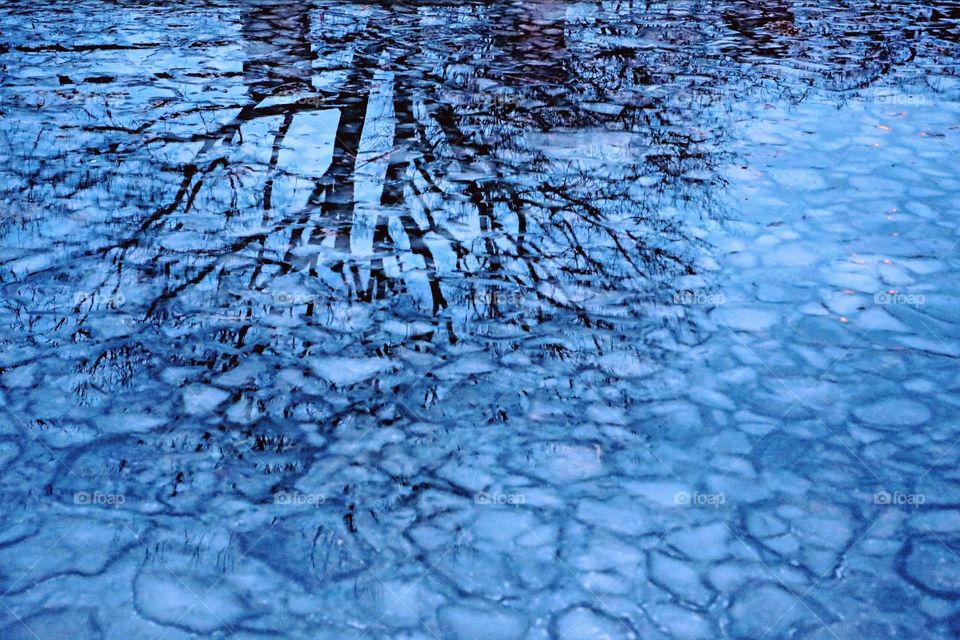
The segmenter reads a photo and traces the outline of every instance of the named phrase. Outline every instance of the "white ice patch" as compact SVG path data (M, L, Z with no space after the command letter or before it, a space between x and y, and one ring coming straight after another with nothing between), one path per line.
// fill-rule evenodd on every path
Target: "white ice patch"
M854 409L856 417L869 424L876 425L899 426L913 426L922 424L928 421L931 416L930 410L924 405L911 399L900 397L894 397L881 400L865 406Z
M278 169L297 175L316 178L322 177L331 165L336 132L340 117L339 109L300 113L295 116L281 147L277 164Z
M628 640L635 637L622 623L611 617L585 607L575 607L560 616L557 623L557 629L559 640Z
M310 369L319 377L327 381L340 386L355 384L362 382L390 368L390 362L379 358L320 357L310 362Z
M779 316L771 310L760 308L744 308L721 308L714 312L713 317L721 324L735 330L757 332L767 330L777 323Z
M201 580L191 573L174 573L154 571L142 571L137 577L134 587L135 603L141 614L159 624L177 627L196 633L208 634L236 624L247 614L247 607L243 599L231 589L227 582L215 579Z
M211 386L199 384L192 384L183 389L182 394L186 412L192 415L202 414L213 410L228 398L230 394L226 391Z
M445 633L444 637L454 640L521 640L528 625L521 615L502 608L496 609L454 605L441 609L438 613L438 618Z

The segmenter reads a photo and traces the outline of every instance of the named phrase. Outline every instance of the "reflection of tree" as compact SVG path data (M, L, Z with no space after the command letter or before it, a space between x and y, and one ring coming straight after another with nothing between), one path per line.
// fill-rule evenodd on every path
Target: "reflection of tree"
M496 13L493 19L491 43L502 55L488 74L505 86L537 88L560 98L558 89L571 88L575 83L575 78L569 72L569 54L566 43L566 25L564 4L549 0L542 2L527 2L517 3L514 9Z
M302 11L269 6L244 11L245 72L251 104L206 143L197 160L185 167L184 180L172 203L161 208L129 243L141 245L149 228L180 208L189 212L202 189L216 189L213 172L230 167L224 147L242 138L245 125L258 118L279 116L260 198L266 234L242 237L215 260L174 278L149 308L152 314L168 307L188 289L217 274L230 254L259 248L247 286L262 290L270 278L301 270L296 247L328 244L340 259L309 264L307 272L330 284L320 271L336 273L345 295L366 302L409 289L420 274L427 280L430 315L446 315L447 334L453 338L451 300L482 301L483 314L499 315L498 294L516 300L525 294L534 304L527 314L567 308L588 325L596 320L584 305L583 291L617 288L627 277L652 283L662 271L692 272L677 248L682 240L676 221L657 219L655 208L637 181L659 172L660 190L685 182L688 165L707 158L693 148L700 142L676 133L657 133L644 142L649 152L613 145L591 148L596 156L583 163L570 129L587 128L635 133L650 124L650 120L582 109L578 97L581 93L597 96L604 91L602 77L578 83L568 51L562 9L536 13L529 7L496 19L508 20L517 37L500 36L478 42L482 55L493 63L466 73L463 81L445 82L423 72L439 58L464 59L456 43L397 42L360 35L353 44L353 61L339 96L302 98L310 89L307 71L314 53L304 39L310 21ZM286 135L298 114L335 106L339 114L331 161L302 209L271 216L278 157ZM352 257L358 164L374 87L374 71L382 52L387 50L394 137L384 172L374 228L372 258ZM286 249L278 260L268 261L268 235L284 234ZM554 143L569 144L569 158L549 157ZM444 265L435 253L442 243L456 260ZM502 89L492 99L478 85L495 81ZM464 223L475 224L476 233L465 235L457 231ZM523 140L531 132L546 137L537 144ZM475 282L486 282L484 296L473 290ZM309 318L315 311L313 300L303 305ZM253 326L238 329L238 345ZM289 94L300 98L287 104L277 99ZM460 220L450 220L450 211L459 208ZM420 259L418 267L402 254Z
M400 416L420 420L410 409L392 406L423 372L472 351L496 359L513 350L552 376L595 367L598 355L628 347L651 359L697 328L683 309L669 303L680 281L697 282L699 245L690 227L719 216L715 198L731 160L724 135L736 125L735 99L752 88L776 86L791 63L811 71L784 86L864 87L890 76L905 59L947 46L957 12L942 5L917 21L893 10L857 38L828 10L773 0L761 2L683 3L688 16L656 14L650 3L580 3L575 16L561 2L478 3L452 9L432 4L342 5L322 16L302 3L245 3L240 11L242 71L220 74L201 67L228 96L215 104L150 105L144 120L131 125L92 115L83 123L84 149L29 146L37 132L0 127L8 154L6 195L32 204L99 194L89 211L104 218L79 238L45 246L46 212L32 213L0 230L5 238L35 252L0 258L9 325L18 360L53 353L45 386L62 380L87 403L119 404L117 389L143 390L149 404L166 390L199 382L231 393L214 409L186 416L180 395L155 410L165 420L247 423L249 431L209 437L224 448L217 464L237 464L238 490L258 499L303 469L302 450L283 450L289 422L336 428L345 419L390 424ZM327 356L388 356L382 373L351 389L348 380L334 389L312 367ZM259 461L274 454L294 469L236 463L252 446ZM304 131L312 148L329 147L329 159L301 160ZM99 173L83 162L93 153L118 161ZM442 383L456 390L470 374L453 373ZM866 21L853 9L842 13L851 24ZM25 387L8 394L14 400L31 394ZM453 409L468 415L470 400ZM263 435L276 427L279 443Z
M693 272L680 220L662 214L660 208L716 182L709 137L689 126L698 114L671 111L663 101L650 103L640 89L646 77L613 45L591 45L592 28L567 25L563 3L521 3L512 8L474 7L468 16L442 11L460 37L433 39L416 11L401 6L325 36L314 49L309 11L302 6L264 3L245 7L241 14L247 104L231 119L205 135L196 157L183 165L176 190L129 237L100 252L117 266L111 278L93 287L113 295L131 281L123 265L151 254L163 267L159 294L151 288L145 312L159 322L194 323L213 334L214 360L202 353L199 337L189 361L218 362L217 368L236 366L242 350L277 349L263 329L263 318L279 312L270 295L279 279L305 275L310 299L293 304L310 325L324 307L387 300L405 318L422 317L454 339L470 317L499 317L524 326L561 312L588 326L609 324L606 310L589 301L603 292L630 291L633 314L673 275ZM301 204L278 203L276 196L290 169L278 161L296 119L331 109L338 113L330 163L321 176L310 178L310 196ZM373 128L371 98L378 91L391 103L380 119L392 119L392 132L373 215L370 256L355 255L351 248L360 233L357 191L366 132ZM192 216L214 213L258 231L206 238L202 250L186 255L166 248ZM310 80L325 57L346 68L337 93L314 91ZM262 122L271 132L254 143L270 151L260 165L239 158L238 150ZM224 313L210 313L211 287ZM307 354L311 340L301 340L297 349ZM422 304L417 292L422 280L426 286ZM679 76L686 68L678 64L669 73ZM607 33L630 26L611 25ZM325 258L300 258L318 252Z
M790 46L798 32L795 15L792 9L792 2L785 0L764 0L760 2L732 3L724 13L724 20L729 27L743 37L751 53L759 56L782 57L787 54Z
M866 88L891 75L895 68L925 53L936 59L944 53L943 44L958 42L958 8L951 2L918 3L854 3L840 11L834 6L805 6L786 0L764 0L760 2L733 2L717 5L724 23L740 37L724 46L724 50L738 62L763 63L767 57L780 59L806 78L806 83L846 91ZM777 74L771 69L765 69L771 80L777 80Z
M147 180L170 183L138 225L91 256L110 265L109 275L91 274L81 286L107 299L130 288L144 293L126 298L156 325L194 326L198 332L183 360L223 369L237 366L248 353L274 352L295 357L314 352L328 318L364 305L379 314L432 326L415 337L458 339L470 324L489 317L525 329L553 317L588 327L610 327L624 314L643 315L646 301L670 296L674 276L694 274L696 245L685 231L685 217L713 210L712 196L723 183L717 168L726 163L721 130L729 121L720 104L688 96L728 96L776 78L770 66L733 65L787 55L826 66L819 79L852 75L869 84L899 63L891 34L915 29L940 39L949 29L949 7L912 24L895 12L886 20L903 22L901 29L881 27L850 44L839 37L820 39L810 25L827 13L774 0L756 3L693 3L690 15L716 15L707 32L684 27L684 19L654 20L634 2L611 21L611 5L600 3L571 20L563 3L517 3L507 6L472 5L457 11L440 7L345 7L317 33L320 16L298 3L246 4L241 12L244 92L230 117L202 132L167 134L163 123L203 112L200 104L145 120L137 129L110 130L114 138L161 140L172 146L200 145L190 158L158 173L147 157ZM283 159L293 127L321 114L335 114L335 130L316 129L316 146L331 142L329 163L318 175ZM81 340L92 304L84 297L70 331ZM363 339L387 349L401 342L371 329ZM613 315L598 302L608 293L626 294ZM300 287L292 303L278 304L274 294L289 286ZM274 319L298 315L297 330L276 330ZM867 54L823 59L845 47ZM710 49L719 35L727 39L724 51ZM436 37L438 18L445 37Z
M311 65L312 53L310 42L310 15L304 7L285 3L271 4L265 3L244 7L241 17L241 35L243 39L244 59L243 67L245 84L254 104L279 93L297 93L310 90L312 73Z
M960 44L960 6L955 2L941 2L929 2L929 16L926 24L918 24L918 30L929 32L936 38L955 44Z

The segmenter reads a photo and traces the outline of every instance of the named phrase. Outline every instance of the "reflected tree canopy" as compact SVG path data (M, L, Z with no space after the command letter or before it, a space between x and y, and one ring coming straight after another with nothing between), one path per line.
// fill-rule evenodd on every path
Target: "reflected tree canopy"
M143 337L170 327L189 341L174 357L224 373L252 353L301 358L328 351L385 352L421 341L455 343L466 334L512 332L514 348L550 318L622 338L623 323L646 318L677 336L692 336L690 313L663 310L684 277L700 276L699 256L707 250L687 228L722 218L723 168L734 162L723 141L736 116L724 105L739 92L770 90L778 72L761 61L789 54L799 60L824 36L809 28L817 10L796 11L789 2L651 4L642 21L609 22L605 3L522 2L509 5L410 3L362 6L248 2L208 45L237 52L238 69L186 68L155 72L156 94L147 110L118 103L108 87L119 78L68 78L59 93L72 120L65 124L60 154L20 163L13 152L5 171L18 178L16 207L42 214L11 219L36 226L57 212L38 211L50 190L94 241L85 247L64 238L50 263L36 279L12 267L24 305L15 307L22 321L47 326L68 343L93 338L92 324L121 316L133 343L110 346L87 369L106 359L143 357L154 350ZM918 55L918 41L932 48L952 46L938 20L956 9L918 9L915 21L890 11L887 20L903 21L902 39L891 40L886 29L862 30L863 57L830 59L823 80L849 77L863 87L890 72L898 60ZM214 82L222 87L208 102L193 103L178 81L200 90ZM23 121L4 135L12 151L32 125ZM104 164L78 167L77 155L94 152ZM452 37L432 37L441 23ZM136 362L117 364L131 376Z
M902 353L956 360L955 344L914 333L955 323L953 302L896 314L860 304L871 288L940 277L928 258L949 253L932 231L895 259L886 257L899 198L924 170L947 185L919 186L932 198L951 197L945 113L929 107L930 131L910 131L879 149L904 100L957 100L958 8L951 2L678 1L352 2L141 2L122 12L109 3L84 1L0 9L0 409L10 429L0 432L1 481L56 499L111 482L152 527L141 566L129 570L149 591L151 570L195 542L179 542L186 517L219 513L215 582L234 580L237 557L256 559L285 581L327 598L316 610L374 602L372 572L438 567L426 582L437 594L494 592L498 604L524 602L526 590L632 581L611 576L621 566L578 565L576 580L558 576L557 560L603 556L589 545L627 539L651 559L647 543L682 525L707 532L705 511L661 509L678 473L695 489L715 481L761 511L802 483L801 458L840 486L862 471L849 452L886 456L885 405L846 410L837 398L839 383L887 396L903 392L882 376L903 373ZM836 512L812 503L746 523L735 506L722 516L783 573L816 585L824 574L841 576L850 540L873 525L842 513L859 494L831 491ZM473 493L496 482L530 491L532 514L555 509L507 569L503 545L472 544L463 522L481 520ZM698 589L662 598L682 614L727 615ZM629 568L644 585L624 594L646 606L648 571L680 561L675 551ZM279 513L274 496L306 487L329 502ZM843 332L860 311L885 342L867 345ZM908 405L897 428L924 424L934 412L931 398ZM911 212L918 228L953 228L926 204ZM720 310L711 295L729 283L743 298ZM0 565L22 531L17 521L0 541ZM450 556L433 554L435 530L455 542ZM944 436L909 453L937 460ZM938 384L911 378L911 393L934 395ZM63 576L100 576L105 566L72 568ZM856 113L889 98L879 120ZM827 530L831 540L780 539L789 536ZM668 541L695 556L699 538ZM792 385L811 391L806 403L786 396ZM791 282L764 281L764 270L791 274ZM874 166L898 163L889 176L868 175ZM853 271L867 260L875 261L878 275ZM483 520L489 537L511 528ZM784 433L752 450L774 425ZM777 533L752 538L757 523Z
M65 120L59 131L24 118L4 130L17 214L7 220L9 238L25 247L64 212L89 242L66 236L51 249L49 265L7 265L7 282L16 283L11 309L25 326L44 327L66 343L96 339L92 323L123 321L131 341L118 346L105 342L100 356L79 366L86 371L114 359L128 378L166 329L186 340L173 357L223 373L255 353L299 359L325 352L381 353L420 342L454 344L466 334L510 334L514 349L551 319L619 339L645 317L659 347L665 342L657 326L684 340L692 339L691 314L662 305L682 289L682 278L699 277L704 246L688 229L722 217L723 170L735 160L724 144L725 131L737 124L728 99L741 92L774 90L778 71L763 60L823 54L825 34L813 31L817 10L774 1L758 3L646 3L649 12L629 12L635 21L607 21L608 3L521 2L509 5L414 3L355 5L247 2L205 45L235 54L239 66L218 69L186 57L175 68L153 73L154 95L135 108L109 89L120 77L64 78L54 97ZM869 85L895 70L897 62L955 45L952 32L939 24L956 9L933 7L899 13L865 5L871 19L902 23L901 38L878 26L845 35L863 55L813 60L827 67L811 75L811 82ZM60 152L39 157L32 150L57 139ZM191 98L213 84L219 89L200 104ZM433 38L439 24L451 37Z

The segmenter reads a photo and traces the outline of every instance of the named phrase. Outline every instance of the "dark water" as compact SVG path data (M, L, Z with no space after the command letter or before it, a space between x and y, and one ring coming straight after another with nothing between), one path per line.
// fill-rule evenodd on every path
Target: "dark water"
M960 633L959 296L960 3L833 1L332 3L324 2L18 2L0 9L0 637L15 638L749 639L948 638Z

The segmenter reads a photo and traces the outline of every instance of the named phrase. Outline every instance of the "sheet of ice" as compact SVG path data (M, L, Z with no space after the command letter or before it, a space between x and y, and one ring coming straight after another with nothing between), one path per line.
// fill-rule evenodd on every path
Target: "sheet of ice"
M958 430L960 283L956 12L947 3L623 2L407 3L300 2L70 3L55 1L0 5L0 544L0 638L184 639L515 638L522 640L955 638L960 632L960 502Z

